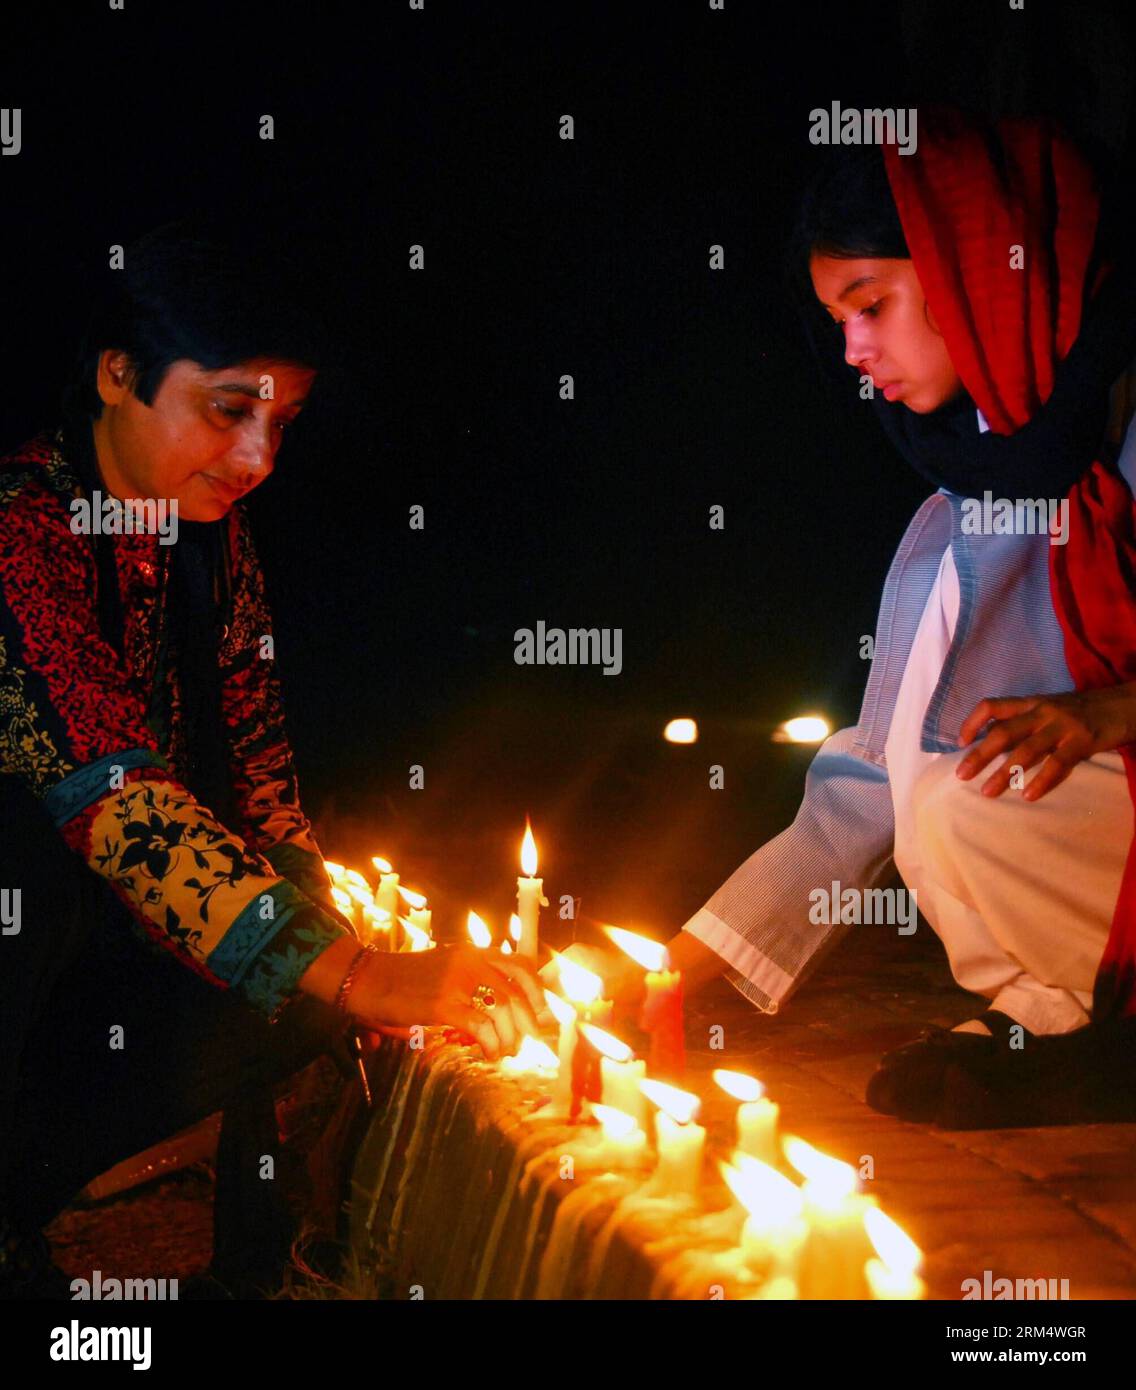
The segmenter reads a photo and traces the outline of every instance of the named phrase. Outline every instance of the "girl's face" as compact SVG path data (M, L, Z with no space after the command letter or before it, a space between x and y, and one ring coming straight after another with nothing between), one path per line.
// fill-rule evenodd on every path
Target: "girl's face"
M882 258L845 259L814 253L810 260L810 272L815 294L836 323L844 328L846 361L862 374L870 375L875 389L881 390L888 401L900 401L917 414L931 413L958 394L963 387L935 323L910 259Z

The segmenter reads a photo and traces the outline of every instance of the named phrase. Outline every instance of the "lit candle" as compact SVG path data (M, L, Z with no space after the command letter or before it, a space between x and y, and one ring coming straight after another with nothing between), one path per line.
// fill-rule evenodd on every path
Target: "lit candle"
M653 1182L654 1194L665 1197L695 1197L699 1191L706 1134L705 1128L693 1122L700 1103L697 1096L661 1082L645 1079L640 1085L643 1093L659 1107L655 1114L656 1142L658 1164Z
M587 1043L581 1043L575 1025L576 1019L600 1026L611 1020L612 1002L600 999L603 981L599 976L561 955L554 953L561 989L575 1009L572 1052L570 1062L570 1085L569 1120L578 1119L584 1100L592 1101L601 1099L601 1079L598 1052Z
M533 959L537 958L539 935L539 911L541 906L548 906L548 901L543 896L543 880L535 877L538 864L537 849L530 825L526 820L526 830L523 838L520 858L524 877L517 877L518 914L520 921L521 932L517 948L518 954Z
M922 1253L912 1240L890 1217L878 1209L870 1208L865 1212L865 1228L878 1257L867 1260L864 1273L873 1299L902 1300L916 1300L924 1297L925 1285L916 1272L922 1259Z
M571 1004L550 990L545 989L544 994L550 1011L556 1019L559 1026L557 1057L557 1081L552 1100L553 1106L567 1114L572 1103L572 1062L576 1044L577 1012Z
M632 1049L615 1036L592 1024L580 1022L580 1031L600 1053L601 1090L603 1104L630 1115L639 1128L645 1128L648 1118L648 1102L640 1087L640 1082L645 1079L646 1071L645 1061L634 1059Z
M364 909L365 919L370 929L372 942L382 950L390 951L391 925L389 914L374 907Z
M375 904L378 909L387 913L390 924L390 949L396 952L399 948L397 917L399 913L399 875L393 871L388 861L375 855L371 862L380 872L379 886L375 898Z
M614 943L647 970L645 978L645 996L639 1025L650 1037L648 1068L653 1073L680 1077L685 1069L682 972L670 970L668 953L666 947L650 939L617 927L609 927L604 929Z
M480 949L487 949L492 943L492 934L488 926L475 911L469 910L467 917L467 933L472 944Z
M428 932L423 931L412 921L406 917L401 917L399 921L403 929L403 941L400 950L407 953L418 953L432 948L437 945L431 938Z
M510 915L509 924L509 935L515 950L521 939L522 930L519 916L515 913Z
M865 1225L866 1211L876 1206L875 1199L856 1192L857 1178L852 1166L824 1154L799 1138L787 1138L783 1147L788 1161L806 1178L803 1191L809 1233L802 1256L800 1275L800 1297L808 1299L862 1299L869 1295L864 1266L873 1253Z
M775 1164L780 1156L777 1135L779 1107L764 1096L761 1082L743 1073L715 1068L712 1079L725 1091L739 1101L736 1120L736 1146L739 1151L768 1164Z
M352 895L343 888L337 885L333 885L331 892L336 907L340 912L353 926L357 925L356 905Z
M767 1280L786 1279L793 1281L793 1292L788 1296L795 1297L800 1257L808 1236L808 1225L803 1215L804 1197L799 1187L768 1164L743 1153L736 1153L733 1163L719 1162L722 1177L748 1213L741 1235L742 1256L751 1271Z
M601 1126L600 1160L614 1170L631 1169L643 1167L647 1160L647 1136L633 1116L609 1105L594 1102L592 1109Z
M400 922L408 932L410 924L420 933L424 934L428 939L431 935L431 912L426 906L427 900L425 896L407 888L400 883L398 887L399 896L408 906L410 916L398 918ZM422 946L413 946L404 938L402 950L426 949Z

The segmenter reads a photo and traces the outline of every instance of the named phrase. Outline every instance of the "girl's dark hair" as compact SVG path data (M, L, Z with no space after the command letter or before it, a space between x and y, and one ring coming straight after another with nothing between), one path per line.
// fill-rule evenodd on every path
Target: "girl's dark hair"
M835 148L807 185L798 214L793 240L805 263L813 252L838 258L910 258L910 254L885 171L882 152L879 146Z
M124 247L122 269L105 269L60 402L64 418L99 417L103 406L96 388L98 355L109 348L127 352L131 363L130 388L139 401L151 405L172 362L188 358L209 371L259 358L318 368L326 357L327 330L309 289L311 270L250 234L200 219L182 219L156 228Z
M838 258L911 258L886 173L882 152L878 146L840 146L824 151L823 161L806 185L787 249L786 270L791 295L797 304L813 354L828 378L846 380L839 355L832 352L833 323L818 306L809 275L809 258L816 253Z

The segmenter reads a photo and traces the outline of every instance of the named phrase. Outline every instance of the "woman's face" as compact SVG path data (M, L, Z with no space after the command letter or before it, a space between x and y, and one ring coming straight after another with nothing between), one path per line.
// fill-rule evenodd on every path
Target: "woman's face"
M815 253L810 260L810 273L816 295L835 322L844 328L846 361L862 374L868 374L888 401L899 401L918 414L930 413L957 395L963 387L937 328L910 259L884 258L843 259Z

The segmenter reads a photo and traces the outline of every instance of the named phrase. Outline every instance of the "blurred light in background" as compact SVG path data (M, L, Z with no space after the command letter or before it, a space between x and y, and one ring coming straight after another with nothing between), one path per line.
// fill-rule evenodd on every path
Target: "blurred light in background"
M690 718L677 718L668 722L663 731L663 737L668 742L684 744L691 744L697 741L698 735L698 729L696 721Z
M772 735L773 742L809 744L821 742L829 736L830 728L826 720L818 716L801 716L786 721Z

